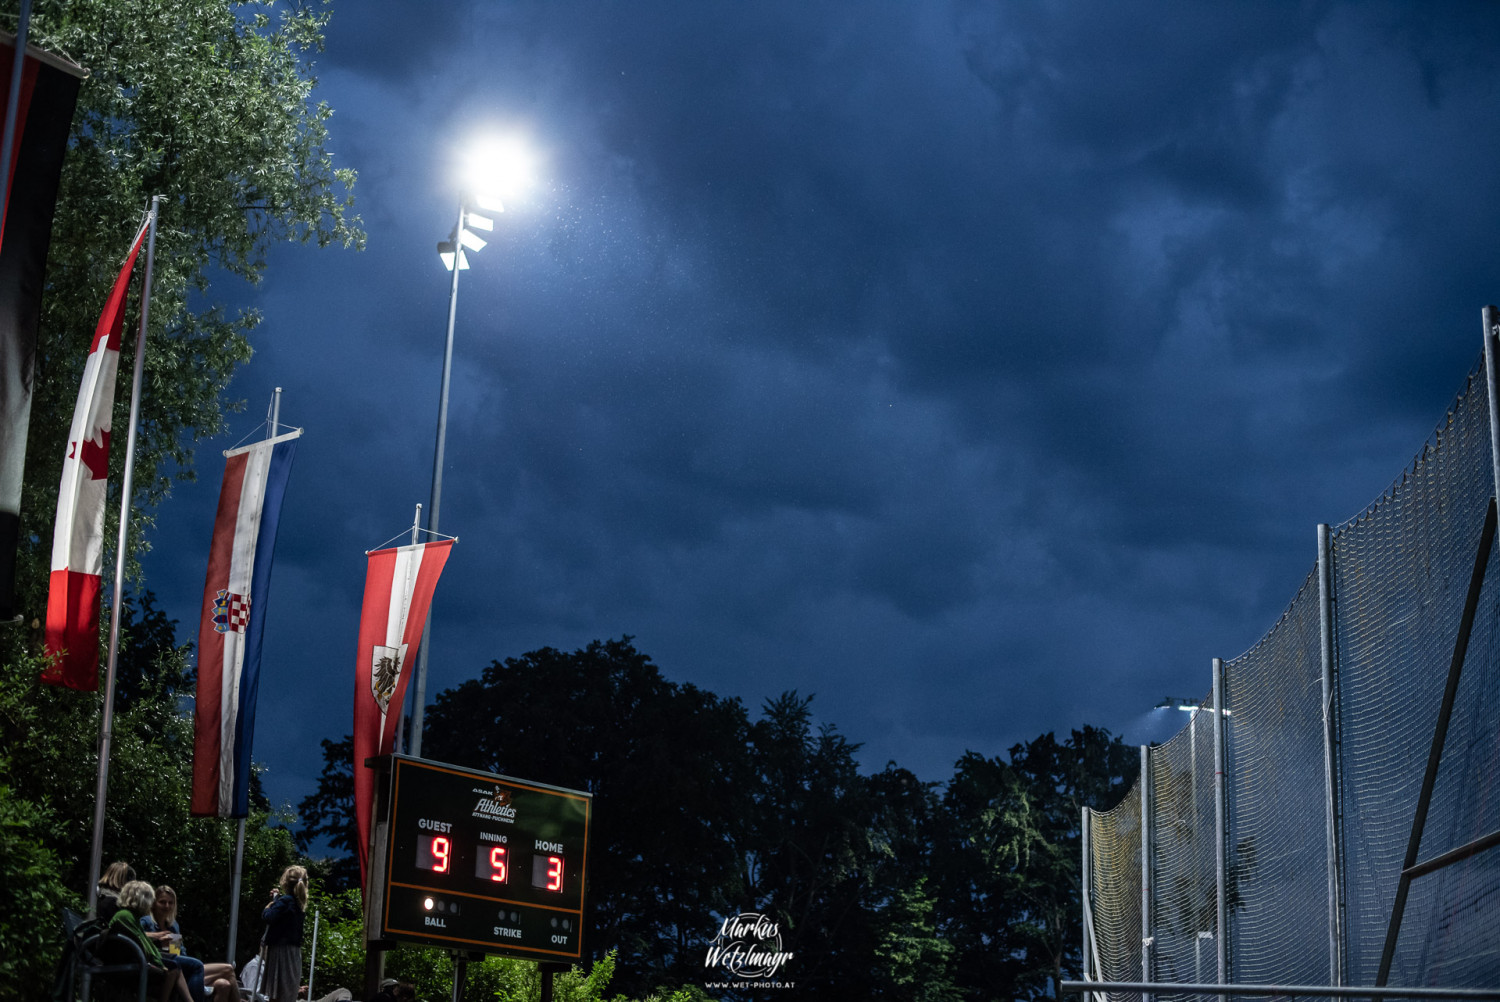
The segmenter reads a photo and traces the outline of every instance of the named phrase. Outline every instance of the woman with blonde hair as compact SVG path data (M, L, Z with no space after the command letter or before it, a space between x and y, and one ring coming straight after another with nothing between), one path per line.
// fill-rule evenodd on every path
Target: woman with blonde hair
M265 937L266 953L261 975L261 991L273 1002L296 1002L301 982L301 949L308 892L308 875L305 868L295 865L286 868L272 894L272 900L262 915L267 925Z
M191 995L200 999L205 993L205 986L213 991L215 998L232 1000L238 997L238 985L233 966L227 963L201 961L182 952L182 934L176 919L178 904L175 890L166 884L156 889L150 913L140 917L139 922L148 937L154 941L183 972Z
M160 987L158 1002L166 1002L175 996L186 1002L202 1002L193 998L185 980L183 971L162 955L153 941L145 935L139 924L139 917L149 914L156 894L148 882L131 880L118 890L119 908L109 922L109 930L136 942L149 965L148 984Z

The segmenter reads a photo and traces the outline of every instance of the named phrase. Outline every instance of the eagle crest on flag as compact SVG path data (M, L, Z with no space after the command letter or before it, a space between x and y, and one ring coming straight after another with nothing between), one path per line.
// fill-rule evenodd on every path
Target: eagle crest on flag
M249 597L231 593L226 589L220 589L214 602L212 619L214 631L221 634L230 631L245 634L249 619Z
M375 645L372 659L371 682L371 692L382 712L386 712L400 678L408 644L403 643L398 647Z

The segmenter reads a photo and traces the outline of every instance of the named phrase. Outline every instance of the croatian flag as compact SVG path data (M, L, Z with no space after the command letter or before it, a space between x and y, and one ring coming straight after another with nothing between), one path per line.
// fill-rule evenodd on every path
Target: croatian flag
M368 840L375 771L365 768L365 759L390 754L410 673L407 668L415 662L430 602L453 541L445 540L369 552L359 638L354 705L353 760L361 871L363 876L368 864Z
M149 225L149 215L136 237L118 275L97 326L80 387L68 439L56 511L45 633L47 664L41 675L41 681L87 691L98 689L99 627L104 527L112 412L127 289L136 258Z
M227 460L211 545L200 619L193 775L190 811L195 816L244 817L248 815L248 786L265 614L280 510L300 430L227 452Z

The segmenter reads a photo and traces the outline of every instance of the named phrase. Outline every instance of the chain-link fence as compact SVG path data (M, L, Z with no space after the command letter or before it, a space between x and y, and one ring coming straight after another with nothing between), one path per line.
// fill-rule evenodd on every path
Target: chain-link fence
M1226 662L1212 661L1214 687L1177 737L1143 751L1143 776L1119 806L1085 817L1085 980L1168 984L1319 985L1500 988L1500 577L1493 546L1495 484L1490 388L1482 359L1434 436L1393 486L1357 518L1333 529L1319 527L1315 566L1281 618L1249 652ZM1495 313L1486 310L1486 345L1500 345ZM1158 999L1189 998L1161 988Z

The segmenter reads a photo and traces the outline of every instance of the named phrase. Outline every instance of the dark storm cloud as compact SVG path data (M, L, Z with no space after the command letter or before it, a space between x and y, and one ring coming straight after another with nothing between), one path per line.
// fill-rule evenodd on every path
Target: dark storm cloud
M1350 518L1394 480L1440 418L1478 349L1477 308L1494 297L1494 188L1497 22L1489 8L1313 4L958 4L449 4L415 20L407 3L346 5L335 14L323 79L339 155L357 168L371 248L363 255L286 253L266 285L266 336L241 385L257 411L271 384L287 384L289 420L308 425L281 538L274 615L284 661L345 677L362 583L362 552L400 530L426 495L447 283L431 249L452 225L450 151L473 124L517 125L548 151L541 185L504 217L462 282L442 529L462 536L435 604L432 690L472 677L489 659L628 633L674 677L757 704L785 688L818 693L815 709L865 746L870 766L891 758L936 780L967 747L991 754L1041 731L1085 724L1142 729L1159 697L1206 692L1209 658L1236 656L1273 624L1312 566L1316 522ZM343 682L282 713L304 742L348 729ZM304 779L320 766L303 748L271 763Z

